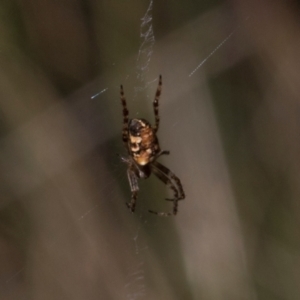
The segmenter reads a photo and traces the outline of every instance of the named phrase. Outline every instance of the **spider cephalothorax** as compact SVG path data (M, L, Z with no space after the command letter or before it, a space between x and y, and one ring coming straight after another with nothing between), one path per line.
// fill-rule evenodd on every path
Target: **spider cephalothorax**
M144 119L128 119L128 112L122 84L121 87L121 99L123 107L123 141L127 149L129 156L128 158L122 157L122 160L128 164L128 168L127 173L132 194L131 200L127 205L130 210L134 213L137 197L137 193L139 189L138 184L138 179L141 178L145 179L153 172L156 176L173 190L174 198L165 200L173 201L173 211L168 213L164 212L157 212L150 210L149 211L158 215L163 216L176 215L178 210L178 201L184 199L185 195L179 178L167 168L158 162L156 161L158 157L165 154L169 154L169 151L161 151L156 133L159 127L158 103L161 92L162 82L162 78L160 75L158 86L153 104L155 119L155 125L153 128L148 121Z

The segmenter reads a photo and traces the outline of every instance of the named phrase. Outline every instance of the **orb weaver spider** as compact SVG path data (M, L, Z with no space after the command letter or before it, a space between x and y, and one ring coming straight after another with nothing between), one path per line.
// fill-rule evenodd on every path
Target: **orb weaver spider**
M153 173L164 183L171 188L174 194L173 198L164 200L173 201L173 208L172 212L158 212L151 210L148 211L159 216L167 216L176 215L178 211L178 201L185 198L185 194L179 178L166 167L156 160L162 155L169 155L171 152L164 150L163 152L160 148L158 139L156 135L159 127L160 118L158 113L159 99L161 94L162 84L162 77L160 74L158 85L153 104L155 120L155 124L153 128L147 120L139 118L129 119L129 114L122 84L120 87L120 93L123 110L123 125L122 138L129 155L127 158L121 157L122 161L128 165L127 174L131 191L131 201L125 205L133 212L135 211L137 196L139 190L138 179L146 179Z

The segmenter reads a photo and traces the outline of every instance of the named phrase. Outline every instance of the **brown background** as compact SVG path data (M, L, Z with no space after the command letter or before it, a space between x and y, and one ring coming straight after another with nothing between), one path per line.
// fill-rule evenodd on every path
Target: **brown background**
M299 55L300 51L299 4L295 1L244 0L220 1L97 1L93 0L35 1L1 1L0 11L0 299L65 299L214 299L300 299L300 241L299 236L300 204L300 97ZM159 159L181 178L187 197L179 206L179 214L174 218L160 218L148 213L148 209L170 210L170 203L163 200L169 192L155 177L141 183L136 214L131 214L124 204L130 197L125 166L116 154L125 154L121 139L122 113L119 97L119 85L123 83L131 116L144 117L153 122L152 103L159 73L163 75L163 90L160 104L161 126L159 133L161 148L171 151L171 156Z

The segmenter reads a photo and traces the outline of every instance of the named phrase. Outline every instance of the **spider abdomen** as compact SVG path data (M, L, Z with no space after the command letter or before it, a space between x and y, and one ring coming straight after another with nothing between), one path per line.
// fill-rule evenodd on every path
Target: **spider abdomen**
M158 140L156 136L155 131L151 126L149 122L144 119L130 119L128 127L128 142L129 150L133 158L138 165L144 166L151 162L160 151Z

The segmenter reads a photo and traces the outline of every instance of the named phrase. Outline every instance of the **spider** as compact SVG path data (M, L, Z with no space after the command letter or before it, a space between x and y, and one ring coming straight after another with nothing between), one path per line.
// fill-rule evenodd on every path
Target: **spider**
M164 200L173 201L173 208L172 212L158 212L151 210L148 212L161 216L167 216L176 215L178 211L178 201L185 198L185 194L181 183L178 177L166 167L158 162L157 159L162 155L168 155L171 153L165 150L161 151L156 133L158 131L160 119L158 111L159 99L161 94L162 84L162 78L160 74L159 81L153 104L155 120L155 125L152 127L150 123L144 119L128 119L129 114L122 84L120 87L120 95L123 108L123 125L122 138L129 155L127 158L121 157L122 161L128 165L127 174L131 191L131 201L125 205L133 212L135 211L137 196L139 190L138 179L147 179L152 173L158 177L161 181L171 188L174 194L173 198Z

